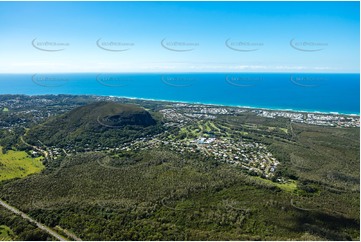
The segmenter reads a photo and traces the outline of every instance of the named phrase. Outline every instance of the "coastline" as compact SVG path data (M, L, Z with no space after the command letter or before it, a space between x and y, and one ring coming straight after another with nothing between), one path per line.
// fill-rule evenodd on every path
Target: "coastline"
M276 112L305 113L313 114L330 115L359 117L361 113L349 113L334 111L329 111L307 110L302 110L286 108L264 107L257 107L237 105L227 104L208 103L204 102L197 102L177 100L154 99L150 98L133 97L125 96L110 95L88 94L64 94L0 94L0 96L5 95L22 95L31 97L38 96L54 95L55 96L63 95L76 96L84 96L101 97L120 98L134 100L150 101L159 102L178 103L192 105L201 105L219 107L238 108L242 109L257 110Z
M244 106L240 105L222 104L195 102L188 101L174 100L152 99L147 98L131 97L125 96L103 95L90 95L93 96L112 97L117 98L121 98L135 100L153 101L162 102L179 103L193 105L200 105L215 106L220 107L239 108L241 109L260 110L276 112L278 111L281 112L304 113L318 114L329 115L350 116L360 116L360 113L357 114L353 113L343 113L335 111L328 111L330 112L325 111L311 110L310 111L306 110L289 109L283 108L260 107Z

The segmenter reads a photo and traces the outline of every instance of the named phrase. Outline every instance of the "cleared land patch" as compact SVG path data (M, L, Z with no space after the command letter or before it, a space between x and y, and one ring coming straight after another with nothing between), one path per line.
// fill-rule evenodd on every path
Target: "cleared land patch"
M40 160L42 159L41 157L33 158L24 151L14 151L10 150L5 154L3 154L1 145L0 148L0 181L16 178L22 178L27 176L31 174L37 173L44 169L44 166Z

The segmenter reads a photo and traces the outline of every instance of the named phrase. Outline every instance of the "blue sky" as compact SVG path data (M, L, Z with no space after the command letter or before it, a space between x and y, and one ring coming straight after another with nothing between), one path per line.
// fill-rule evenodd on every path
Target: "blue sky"
M320 72L334 73L359 72L360 60L360 32L359 2L75 2L0 2L0 73L82 72Z

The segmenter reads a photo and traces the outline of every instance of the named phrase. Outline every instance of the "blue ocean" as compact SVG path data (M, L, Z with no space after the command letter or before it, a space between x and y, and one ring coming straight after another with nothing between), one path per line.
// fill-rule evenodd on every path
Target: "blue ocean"
M188 74L170 73L164 74L104 73L89 73L87 74L0 74L0 94L25 94L29 95L48 94L83 94L124 97L157 100L177 101L208 104L287 110L334 113L349 114L360 114L360 74L290 74L227 73L210 73Z

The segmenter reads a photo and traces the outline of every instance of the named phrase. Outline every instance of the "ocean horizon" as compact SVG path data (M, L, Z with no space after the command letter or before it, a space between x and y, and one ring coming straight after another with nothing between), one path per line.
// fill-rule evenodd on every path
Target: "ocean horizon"
M323 113L354 115L360 115L360 77L358 73L341 74L337 73L330 74L314 73L186 73L113 73L40 73L38 74L0 74L0 94L15 94L36 95L59 94L108 96L137 99L214 105L261 109L281 110L286 111Z

